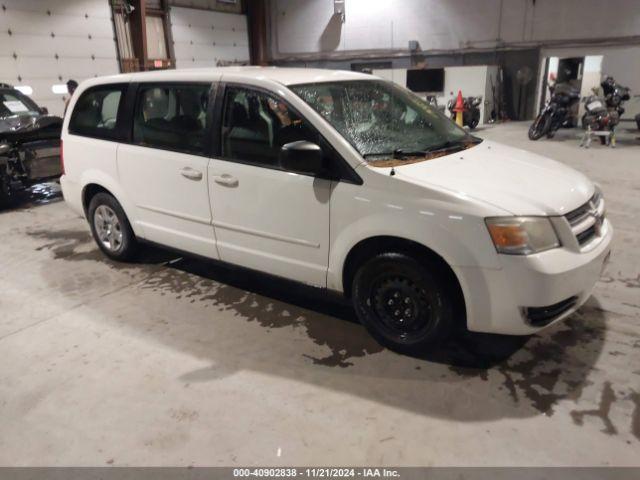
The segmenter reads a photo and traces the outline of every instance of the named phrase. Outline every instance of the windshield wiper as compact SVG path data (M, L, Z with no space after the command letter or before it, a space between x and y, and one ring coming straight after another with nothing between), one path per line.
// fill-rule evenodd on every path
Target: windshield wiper
M383 157L388 158L401 159L414 156L420 156L425 155L429 153L423 150L407 150L400 148L390 152L374 152L362 154L364 158L377 157Z
M459 148L463 148L470 144L474 145L480 143L483 139L471 136L469 138L457 140L448 140L442 143L430 146L420 150L411 150L402 148L398 148L390 152L376 152L366 153L362 156L365 158L376 157L390 157L396 159L402 159L410 157L425 156L434 152Z

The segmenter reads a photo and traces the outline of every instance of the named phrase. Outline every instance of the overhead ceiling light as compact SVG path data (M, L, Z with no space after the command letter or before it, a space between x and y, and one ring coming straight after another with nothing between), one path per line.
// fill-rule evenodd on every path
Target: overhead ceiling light
M27 85L21 85L19 86L15 86L14 88L22 93L26 95L31 95L33 92L33 88Z
M54 94L67 94L68 92L67 85L65 84L56 84L52 85L51 89Z

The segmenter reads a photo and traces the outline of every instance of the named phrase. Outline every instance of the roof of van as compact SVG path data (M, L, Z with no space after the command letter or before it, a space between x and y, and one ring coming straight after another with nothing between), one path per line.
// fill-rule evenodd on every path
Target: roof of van
M171 81L198 80L202 81L215 80L222 76L230 76L237 80L243 78L271 80L286 85L347 80L359 80L376 78L369 74L349 71L307 68L291 68L248 66L233 66L227 67L167 70L161 70L117 75L95 79L94 84L119 81L134 81L138 82L151 81Z

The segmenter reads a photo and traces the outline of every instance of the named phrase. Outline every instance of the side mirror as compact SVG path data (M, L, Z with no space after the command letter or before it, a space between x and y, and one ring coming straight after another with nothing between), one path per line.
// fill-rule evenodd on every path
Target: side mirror
M309 174L316 174L321 172L324 168L323 153L320 147L314 143L302 140L289 143L282 146L280 151L279 158L280 164L283 169L295 172Z
M41 107L40 110L42 114L47 115L49 112L47 107Z

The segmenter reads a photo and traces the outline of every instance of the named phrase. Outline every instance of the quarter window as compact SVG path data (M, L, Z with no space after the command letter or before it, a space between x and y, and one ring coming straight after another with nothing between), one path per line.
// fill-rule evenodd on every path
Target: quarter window
M76 103L70 120L69 129L69 133L85 136L108 139L116 139L118 123L118 115L124 97L125 85L110 85L92 88L83 93Z
M300 140L305 140L317 143L320 137L302 119L296 112L292 111L284 101L274 96L261 92L243 88L229 87L226 94L223 117L222 136L222 154L224 158L279 168L279 152L282 146L288 143Z
M210 85L164 85L141 86L139 90L133 130L133 142L140 145L195 154L205 154L205 146L207 118L207 109Z

